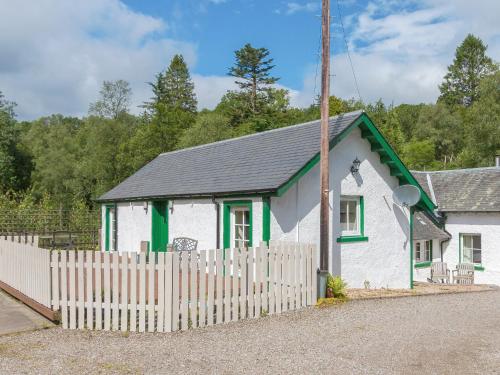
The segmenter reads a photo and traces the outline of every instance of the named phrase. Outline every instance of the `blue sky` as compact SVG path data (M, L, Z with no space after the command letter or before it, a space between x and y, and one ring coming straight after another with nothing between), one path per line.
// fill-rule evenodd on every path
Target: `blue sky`
M281 78L279 85L289 90L292 105L304 107L312 103L319 90L319 79L317 72L320 24L320 1L302 0L90 0L80 1L52 0L18 1L0 0L0 89L7 98L18 103L17 111L19 119L31 119L54 113L78 116L85 116L90 102L96 100L103 80L126 79L133 88L133 112L138 112L137 105L151 96L147 82L167 66L174 54L183 53L190 68L195 85L200 108L213 108L227 90L234 89L233 79L227 76L227 71L234 61L234 51L248 42L255 46L269 48L276 65L274 74ZM438 94L438 87L457 46L469 32L479 36L489 45L489 55L500 61L500 31L496 14L500 14L500 1L494 0L417 0L339 0L349 47L363 100L369 103L380 98L388 104L434 102ZM336 0L332 0L332 93L340 97L349 98L358 96L346 51L344 37L340 27Z

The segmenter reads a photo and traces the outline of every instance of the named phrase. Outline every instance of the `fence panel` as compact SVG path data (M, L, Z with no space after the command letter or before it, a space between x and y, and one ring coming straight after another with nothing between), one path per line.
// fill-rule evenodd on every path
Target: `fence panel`
M49 308L61 311L62 328L154 332L169 332L239 320L296 309L316 303L316 253L314 245L276 242L247 249L207 250L178 253L156 253L144 254L62 250L48 251L25 241L0 238L0 281L6 283Z

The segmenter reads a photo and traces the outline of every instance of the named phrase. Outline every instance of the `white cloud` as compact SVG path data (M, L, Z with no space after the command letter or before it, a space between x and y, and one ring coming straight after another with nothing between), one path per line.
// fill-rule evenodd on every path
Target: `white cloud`
M351 33L348 38L352 58L362 97L365 102L372 102L381 98L387 103L407 103L434 102L439 94L438 86L441 82L447 67L453 60L455 49L468 33L473 33L481 38L489 45L488 54L496 60L500 60L500 30L497 25L496 14L500 14L500 2L493 0L487 0L476 2L461 0L451 3L445 0L428 0L424 2L379 0L368 4L363 12L350 16L348 22ZM347 55L343 53L332 56L332 94L345 98L358 97L353 76ZM319 91L319 76L314 75L314 69L310 66L304 78L303 87L294 99L296 104L308 105ZM339 30L334 30L333 44L345 46Z
M303 4L295 2L287 2L286 7L285 14L290 15L299 12L313 12L319 10L319 2L308 2ZM279 10L277 10L278 14L281 13Z
M55 113L80 116L86 113L89 103L95 100L103 80L125 79L129 81L133 89L133 104L138 105L150 96L150 90L146 82L152 80L157 72L163 69L175 53L182 53L190 65L196 64L196 49L193 45L169 39L163 36L168 26L163 20L132 11L117 0L88 0L84 2L69 2L62 0L21 1L15 2L0 0L0 51L0 88L8 98L18 103L17 111L22 120Z

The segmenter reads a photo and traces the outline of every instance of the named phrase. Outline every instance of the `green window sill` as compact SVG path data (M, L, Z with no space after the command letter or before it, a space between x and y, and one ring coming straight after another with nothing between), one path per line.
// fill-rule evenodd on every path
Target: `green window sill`
M340 236L342 237L338 237L336 241L339 243L362 242L366 242L368 241L368 237L362 236Z
M474 269L478 271L483 271L486 269L481 265L474 265Z
M414 267L417 268L421 268L430 267L432 263L431 261L426 261L428 262L423 262L415 263Z

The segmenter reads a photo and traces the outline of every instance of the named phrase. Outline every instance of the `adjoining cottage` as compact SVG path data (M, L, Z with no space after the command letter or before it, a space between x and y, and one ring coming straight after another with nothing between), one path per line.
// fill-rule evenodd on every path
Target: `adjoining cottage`
M415 265L418 269L415 274L415 280L426 281L430 274L430 261L445 261L450 269L455 269L458 263L473 263L475 267L475 283L483 283L500 284L500 167L498 162L497 167L428 172L413 172L414 175L437 206L437 215L441 217L443 230L437 229L431 225L421 229L423 240L432 240L431 255L417 258L417 249L415 253ZM420 246L426 255L427 242L422 242ZM441 242L441 246L437 248L433 245ZM416 224L414 233L418 230ZM417 248L417 241L413 247Z
M319 120L228 140L162 154L99 199L102 204L102 248L107 251L138 252L142 243L147 242L151 251L164 251L175 237L188 237L198 240L198 249L204 249L255 246L270 240L287 240L319 244L319 163L320 129ZM357 111L330 118L330 272L343 277L352 288L368 285L374 287L409 288L412 282L412 245L409 210L392 203L392 191L402 184L411 184L421 189L421 198L415 209L432 215L435 205L397 156L366 114L361 111Z

